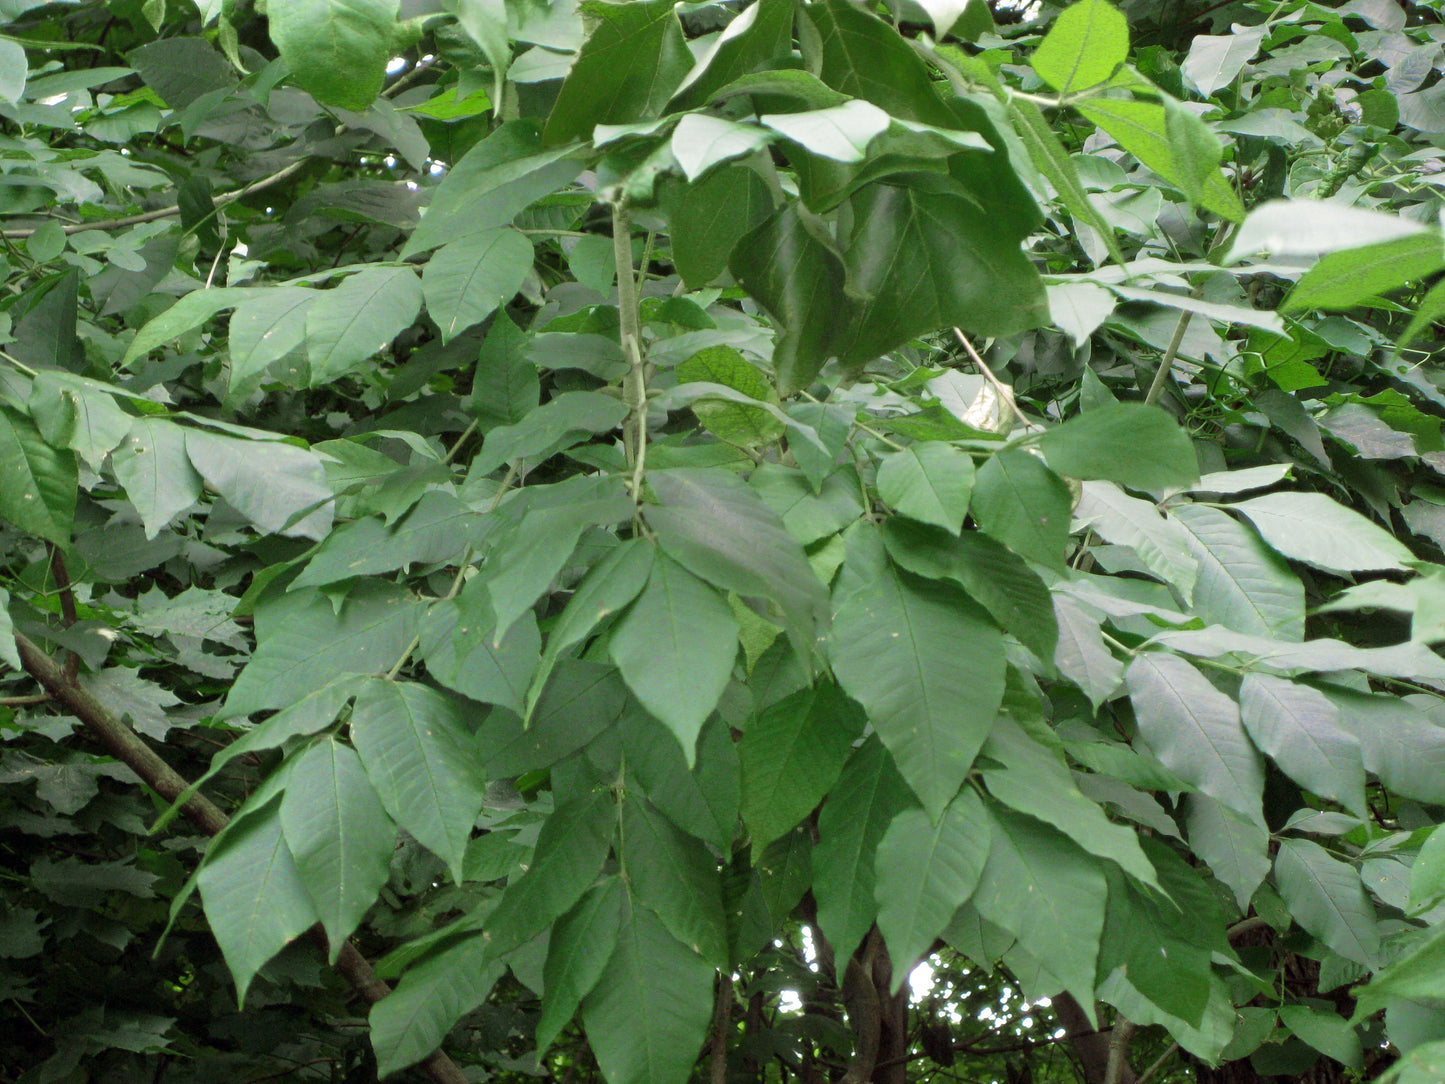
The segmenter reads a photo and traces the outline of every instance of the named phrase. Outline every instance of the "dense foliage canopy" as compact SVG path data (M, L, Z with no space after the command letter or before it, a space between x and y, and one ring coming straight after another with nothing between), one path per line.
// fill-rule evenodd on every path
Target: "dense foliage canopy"
M1445 657L1445 370L1440 363L1445 34L1438 3L1241 0L1008 5L977 0L121 0L115 3L0 0L0 568L0 1081L410 1080L591 1082L1187 1081L1445 1079Z

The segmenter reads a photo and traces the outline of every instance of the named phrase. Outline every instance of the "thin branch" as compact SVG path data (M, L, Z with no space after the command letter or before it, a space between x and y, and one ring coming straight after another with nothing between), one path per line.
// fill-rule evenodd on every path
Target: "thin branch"
M958 340L963 346L976 367L993 389L995 393L1006 405L1026 431L1039 428L1028 420L1017 405L1012 388L1002 383L984 361L958 326L953 329Z
M48 702L54 699L47 693L22 695L6 697L0 697L0 706L11 707L28 706Z
M1128 1045L1137 1025L1119 1015L1109 1041L1107 1067L1103 1084L1120 1084L1127 1065L1127 1057Z
M91 230L106 231L172 217L180 214L180 208L177 204L142 213L110 219L68 224L62 227L64 233L70 235ZM310 163L311 158L301 158L287 166L246 186L218 195L213 202L218 209L235 201L278 184L299 172ZM9 239L25 239L36 233L39 227L0 231L0 236Z
M187 781L93 695L65 674L63 667L24 634L15 633L15 641L24 667L53 697L79 718L95 740L167 801L173 802L188 789ZM368 1004L376 1004L390 993L389 985L377 978L371 965L348 940L341 945L335 967ZM230 822L225 812L201 794L194 793L181 807L181 812L206 834L215 836ZM467 1084L467 1078L445 1053L437 1049L420 1066L435 1084ZM319 923L307 932L324 953L328 947L327 935Z
M1189 310L1182 310L1176 323L1176 327L1145 397L1145 404L1155 404L1160 397L1193 315ZM1230 237L1233 224L1227 219L1220 222L1207 250L1206 257L1213 257L1223 246ZM1189 296L1195 300L1202 298L1205 285L1201 279L1191 290Z
M1146 1084L1166 1063L1178 1050L1179 1046L1177 1042L1172 1042L1167 1048L1137 1079L1136 1084Z
M1187 310L1181 310L1173 335L1160 362L1144 400L1145 404L1155 404L1161 396L1163 389L1192 318L1193 313ZM1202 296L1202 287L1197 286L1191 292L1191 297Z

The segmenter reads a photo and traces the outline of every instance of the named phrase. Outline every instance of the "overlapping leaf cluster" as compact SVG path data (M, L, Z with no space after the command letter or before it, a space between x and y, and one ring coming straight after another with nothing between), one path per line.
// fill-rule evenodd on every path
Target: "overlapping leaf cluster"
M1182 55L1132 42L1125 12L1088 0L1011 32L981 3L804 3L271 1L266 18L233 3L40 6L18 0L0 39L7 269L0 417L8 742L0 766L14 892L0 930L10 1000L54 1043L22 1079L64 1080L181 1055L199 1075L265 1071L279 1044L220 1007L222 960L246 1011L280 1027L294 1007L315 1020L278 1055L342 1071L456 1073L447 1057L509 1075L541 1064L618 1083L684 1081L705 1051L714 1079L786 1071L894 1081L910 1059L945 1065L980 1042L977 1020L893 996L916 963L999 973L1031 1003L1054 998L1085 1081L1103 1025L1151 1053L1298 1075L1324 1057L1422 1082L1442 1049L1445 739L1441 566L1445 400L1427 348L1445 304L1431 152L1440 26L1383 3L1228 5ZM233 809L214 839L146 834L171 818L82 740L112 724L132 726ZM334 965L360 945L398 986L369 1010L365 1043L347 1036L339 985L297 939L318 928ZM42 966L96 943L135 987L93 1004ZM62 663L38 697L33 649ZM165 896L175 930L153 963Z

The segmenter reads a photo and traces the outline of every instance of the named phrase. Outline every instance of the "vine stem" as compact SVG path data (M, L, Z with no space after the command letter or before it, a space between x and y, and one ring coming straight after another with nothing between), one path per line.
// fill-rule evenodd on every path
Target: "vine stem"
M1181 344L1192 318L1192 312L1183 309L1180 314L1173 334L1164 354L1161 359L1145 398L1144 403L1151 405L1157 403L1169 375ZM1202 295L1202 286L1197 285L1191 292L1190 296L1196 298Z
M628 464L632 472L631 487L634 499L640 498L645 469L647 434L647 402L646 369L642 353L639 299L631 248L631 219L624 200L620 199L613 207L613 241L619 305L621 342L628 369L624 377L623 398L630 411L624 432L624 444Z

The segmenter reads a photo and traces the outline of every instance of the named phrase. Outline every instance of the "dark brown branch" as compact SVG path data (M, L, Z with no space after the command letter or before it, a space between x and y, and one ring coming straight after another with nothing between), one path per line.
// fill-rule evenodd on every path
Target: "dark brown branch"
M710 1062L710 1084L726 1084L727 1074L727 1053L733 998L733 980L731 974L725 971L720 975L716 992L711 1037Z
M67 675L59 664L25 635L16 632L15 639L24 668L57 701L78 717L95 740L165 799L174 802L188 787L187 781L141 739L139 735L113 715L106 706ZM391 992L387 984L377 978L369 962L349 942L342 945L335 967L367 1003L376 1004ZM197 792L180 809L189 820L208 835L217 835L230 821L219 807ZM467 1079L447 1055L438 1049L420 1064L434 1084L467 1084ZM329 942L319 923L307 932L325 953Z
M62 550L53 543L47 543L50 553L50 561L51 571L56 583L61 610L63 628L69 628L76 623L78 616L74 593ZM78 676L80 659L74 651L70 650L66 654L64 668L65 678L73 683Z
M873 961L880 947L881 939L875 926L868 935L860 952L849 959L845 970L842 991L850 1027L854 1035L854 1052L848 1068L838 1084L861 1084L871 1079L876 1066L882 1029L881 1008L873 974Z

